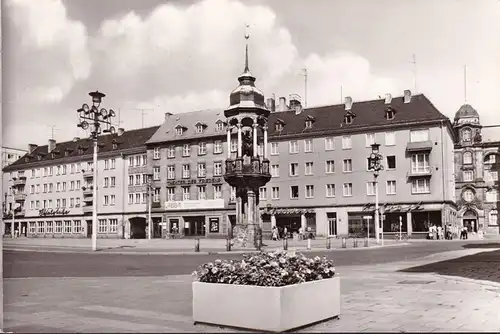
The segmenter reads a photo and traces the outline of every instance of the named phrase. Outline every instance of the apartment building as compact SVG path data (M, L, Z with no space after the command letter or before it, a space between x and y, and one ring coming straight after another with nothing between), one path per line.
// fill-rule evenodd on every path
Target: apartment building
M137 189L124 186L129 178L129 156L144 155L146 151L145 143L159 127L126 131L120 128L116 134L98 137L98 166L93 166L92 158L93 148L92 140L75 138L71 141L59 143L50 139L48 145L38 146L30 143L28 153L12 164L4 168L4 183L8 183L11 190L6 197L6 203L9 208L14 209L15 215L4 215L5 234L10 235L17 229L22 236L37 237L89 237L92 233L92 221L93 203L97 199L98 225L98 238L129 237L134 226L133 221L139 219L145 227L146 202L142 194L139 202L130 205L126 200L130 192L135 192ZM98 199L93 198L93 169L97 168ZM142 186L146 178L141 178Z
M479 114L472 106L465 104L456 112L453 125L456 132L455 152L456 188L457 204L459 209L458 216L462 226L467 227L470 232L482 232L490 234L500 234L497 204L499 199L498 188L498 170L494 167L496 162L500 161L500 141L483 141L482 130Z
M16 161L27 153L27 150L3 146L2 147L2 168L6 167L7 166Z
M223 168L227 150L225 119L223 110L204 110L177 114L167 113L163 124L147 143L147 154L151 173L153 177L154 198L152 212L152 216L155 223L164 222L168 233L180 233L185 236L219 236L227 233L230 219L234 219L234 192L224 180L223 175ZM233 151L237 150L235 141L232 146Z
M456 215L453 162L453 149L454 133L450 121L436 109L424 95L411 96L410 91L405 91L404 97L392 98L389 94L385 99L352 103L351 98L346 98L346 104L303 109L297 100L290 101L290 107L282 97L277 112L272 112L269 121L269 155L272 180L259 191L264 226L288 227L288 231L295 231L302 227L315 231L317 235L347 235L365 231L368 223L373 234L374 226L375 187L373 174L368 171L368 158L371 152L371 144L380 143L380 152L384 157L384 169L378 178L379 186L379 202L384 212L383 220L384 232L397 232L401 221L402 232L425 235L429 224L441 225L456 222Z

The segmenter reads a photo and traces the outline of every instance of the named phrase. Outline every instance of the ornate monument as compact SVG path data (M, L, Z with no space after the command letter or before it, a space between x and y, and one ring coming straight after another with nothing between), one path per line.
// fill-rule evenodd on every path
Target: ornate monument
M239 85L230 95L230 105L224 113L227 120L227 137L228 149L224 179L230 185L236 188L236 224L230 234L237 237L243 247L248 243L256 246L261 239L262 227L261 218L259 210L259 188L268 183L271 178L267 156L267 123L270 112L265 105L264 94L254 86L256 78L250 72L248 62L248 45L249 33L244 36L247 41L245 53L245 65L244 72L238 77ZM236 136L236 152L232 152L232 138ZM259 145L262 145L262 157L259 153Z

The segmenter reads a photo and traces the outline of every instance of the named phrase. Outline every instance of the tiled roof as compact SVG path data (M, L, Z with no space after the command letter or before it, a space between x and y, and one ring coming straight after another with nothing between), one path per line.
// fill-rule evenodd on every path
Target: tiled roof
M37 165L46 164L50 161L56 163L63 163L67 161L74 161L91 157L93 153L93 143L91 138L83 138L76 141L70 141L57 143L53 152L58 152L53 159L52 154L48 152L48 145L40 146L35 149L31 154L26 154L20 159L3 169L4 172L12 170L16 170L24 168L31 168ZM98 137L99 154L110 152L116 152L117 154L123 151L144 146L146 141L158 130L159 126L137 129L126 131L120 136L117 134L109 134ZM31 156L30 161L26 163L25 156ZM80 146L84 150L81 152L77 151ZM115 149L113 143L117 144ZM67 150L68 154L64 154Z
M185 140L190 140L198 138L203 138L216 135L225 135L225 130L217 132L216 129L216 125L217 121L225 122L224 110L220 109L210 109L183 113L167 115L165 121L151 138L146 142L149 144ZM205 126L202 133L197 133L196 128L197 123L203 123ZM179 126L185 127L182 135L177 135L176 128Z
M278 136L313 133L332 132L336 130L354 130L369 127L397 125L424 121L439 120L449 120L446 116L439 112L429 100L424 95L420 94L411 97L410 103L404 103L404 97L398 97L392 98L390 105L396 112L394 119L390 120L385 118L385 111L389 105L385 104L384 99L373 100L369 101L354 102L350 111L356 115L351 124L344 123L344 116L346 112L344 104L307 108L297 115L294 110L271 113L268 120L270 136ZM311 119L311 115L314 120L312 128L305 128L305 123L308 118ZM275 123L279 121L284 123L282 131L276 131Z

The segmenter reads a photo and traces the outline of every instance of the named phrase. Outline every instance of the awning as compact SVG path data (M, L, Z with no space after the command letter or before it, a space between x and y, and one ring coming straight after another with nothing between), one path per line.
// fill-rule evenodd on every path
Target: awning
M421 142L409 142L407 145L406 150L410 152L421 151L431 151L432 149L433 144L432 141L425 141Z

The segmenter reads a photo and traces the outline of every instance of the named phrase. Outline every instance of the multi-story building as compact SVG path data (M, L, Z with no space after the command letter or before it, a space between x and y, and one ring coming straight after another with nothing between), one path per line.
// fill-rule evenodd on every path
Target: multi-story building
M459 210L458 216L462 225L467 227L470 232L482 231L488 234L496 234L500 233L498 222L498 211L497 204L499 199L498 180L498 170L493 167L500 157L500 141L483 141L482 131L483 127L480 122L479 113L471 106L465 103L456 113L454 121L454 128L457 135L455 145L456 193Z
M145 227L146 215L145 185L147 177L140 176L140 184L129 187L125 186L133 167L129 167L129 156L142 156L141 164L146 165L146 150L145 143L159 127L153 127L124 132L122 128L115 134L98 137L98 158L97 175L98 199L93 198L93 167L92 157L93 149L92 140L76 138L72 141L58 143L50 139L48 145L42 146L30 144L28 153L12 164L4 168L4 183L9 183L11 191L7 194L5 202L9 208L14 209L16 215L4 216L5 234L9 235L17 229L23 236L46 237L90 237L92 230L92 203L97 199L98 225L98 237L103 238L129 237L133 229L133 222L139 220L141 225ZM130 193L137 193L140 189L141 194L137 202L134 196L134 204L127 202Z
M269 132L268 158L270 159L272 179L267 186L260 189L260 202L264 231L274 226L294 231L302 227L308 228L321 235L346 235L364 230L367 216L374 217L375 191L372 172L367 171L372 142L381 144L380 152L385 158L385 169L379 176L379 201L384 209L384 232L399 231L400 221L404 232L425 235L429 224L456 224L456 215L453 153L454 132L450 121L436 109L424 95L412 96L407 90L403 97L353 103L349 97L345 104L302 109L299 99L294 96L287 107L285 98L281 98L276 109L274 100L268 99L268 107L272 112L268 120ZM218 235L227 233L230 225L234 225L234 193L222 178L227 150L236 151L235 138L228 144L222 110L207 110L175 115L167 113L165 122L147 143L157 203L153 214L159 221L164 220L170 232L177 231L185 235ZM262 143L259 143L259 156L262 156Z
M26 150L2 146L2 168L3 168L11 164L19 159L27 153L27 151Z

